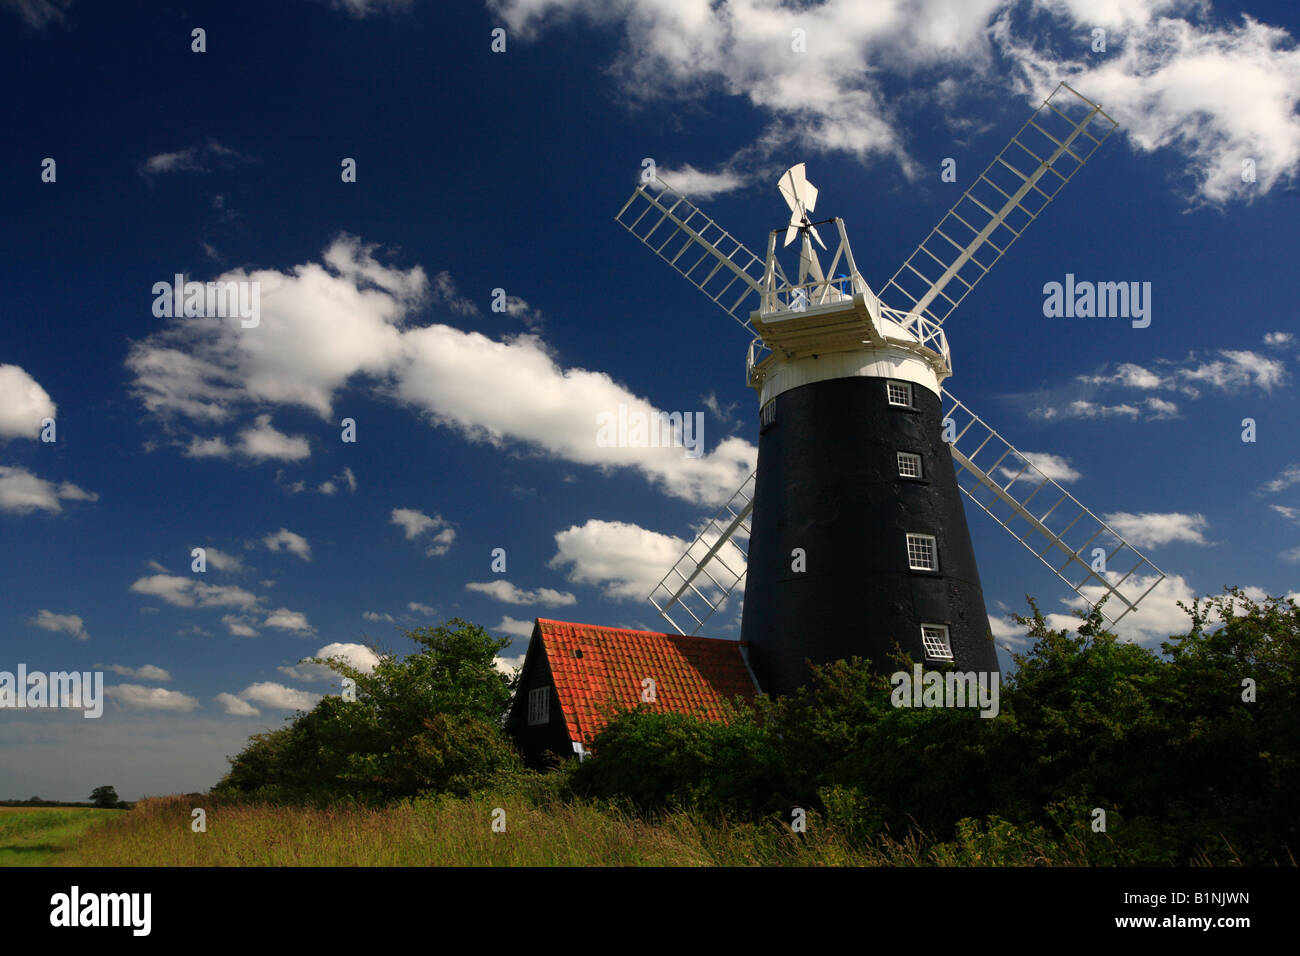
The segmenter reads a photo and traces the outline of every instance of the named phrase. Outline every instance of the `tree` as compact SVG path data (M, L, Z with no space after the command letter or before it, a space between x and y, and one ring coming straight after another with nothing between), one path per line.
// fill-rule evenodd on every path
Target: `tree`
M91 792L89 799L99 808L116 808L121 802L116 792L114 787L105 785L97 787Z
M495 666L496 654L510 642L493 638L484 628L456 618L435 627L427 626L403 632L421 648L405 658L384 654L371 673L360 671L341 658L313 659L354 682L355 699L327 695L312 711L296 715L289 727L252 737L246 749L231 760L231 770L218 785L219 790L288 798L353 796L383 800L431 791L464 793L483 785L495 774L518 767L518 755L500 726L517 679L504 676Z

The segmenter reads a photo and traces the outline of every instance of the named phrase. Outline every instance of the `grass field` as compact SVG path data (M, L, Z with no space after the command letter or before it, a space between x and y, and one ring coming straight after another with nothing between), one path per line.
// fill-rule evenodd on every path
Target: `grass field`
M107 822L127 811L83 808L34 807L30 808L0 807L0 866L42 866L59 865L80 839L94 824Z
M76 845L64 850L51 838L31 841L53 845L43 864L91 866L668 866L979 865L993 862L1068 865L1084 861L1055 847L1047 854L1031 840L999 833L995 853L990 853L986 835L954 844L931 844L914 837L899 841L881 837L867 846L855 845L842 833L810 817L807 833L795 834L781 824L718 824L688 813L675 813L652 822L596 805L555 802L539 805L520 798L416 800L376 809L283 807L260 804L223 804L201 798L178 796L144 800L85 833L92 819L77 818ZM192 832L191 811L196 805L205 807L207 832ZM505 810L503 833L493 830L494 810Z

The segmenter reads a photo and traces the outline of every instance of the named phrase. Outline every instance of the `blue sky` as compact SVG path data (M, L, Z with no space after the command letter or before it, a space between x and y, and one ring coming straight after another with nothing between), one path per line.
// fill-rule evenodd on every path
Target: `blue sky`
M1300 455L1295 438L1300 228L1300 15L1288 4L1120 0L879 0L785 9L773 3L493 1L485 5L367 0L165 5L8 0L0 5L3 100L0 373L0 670L105 670L109 700L98 721L70 712L0 712L0 796L76 799L109 782L125 797L208 788L247 739L338 686L300 659L321 652L409 651L398 630L461 615L513 640L501 666L522 658L534 616L660 629L645 595L755 464L758 409L744 382L745 332L613 222L646 159L753 250L788 217L775 182L786 166L806 160L822 216L843 216L862 274L877 291L1061 77L1102 104L1121 127L945 324L956 370L946 387L1136 544L1170 576L1122 632L1150 644L1186 627L1175 602L1235 584L1272 595L1297 591ZM1034 594L1045 611L1068 616L1070 591L981 512L967 508L994 631L1008 648L1024 644L1005 614ZM704 452L600 447L595 416L623 405L705 415ZM1044 316L1044 284L1077 279L1152 283L1152 323ZM258 282L261 323L154 315L154 283L185 279ZM738 602L707 633L737 637ZM191 548L206 548L207 571L191 571ZM42 419L56 420L56 442L40 441ZM192 52L192 29L206 30L206 52ZM356 442L341 441L343 418L356 421ZM1242 441L1242 419L1256 420L1256 442ZM356 160L356 182L342 182L343 159ZM956 160L957 183L940 178L946 158Z

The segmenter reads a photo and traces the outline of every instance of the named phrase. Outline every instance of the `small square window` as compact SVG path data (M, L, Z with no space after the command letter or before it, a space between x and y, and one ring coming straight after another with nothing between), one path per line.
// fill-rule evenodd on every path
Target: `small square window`
M898 473L900 477L911 478L923 478L921 457L917 454L906 452L897 452Z
M531 689L529 695L528 725L534 725L549 723L549 714L550 688L547 686Z
M775 423L775 400L773 399L764 404L760 411L760 431L764 431Z
M936 540L934 536L918 534L907 534L906 539L910 570L938 571Z
M891 405L903 407L912 407L912 386L911 382L889 381L887 385L888 400Z
M949 637L949 628L945 625L923 624L921 628L925 655L928 660L953 661L953 657Z

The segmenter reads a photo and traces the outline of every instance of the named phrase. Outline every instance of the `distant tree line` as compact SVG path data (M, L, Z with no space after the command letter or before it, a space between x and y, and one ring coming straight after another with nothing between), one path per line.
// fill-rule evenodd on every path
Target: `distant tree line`
M1292 863L1298 840L1293 798L1300 784L1300 608L1286 598L1252 600L1237 589L1187 606L1191 628L1163 644L1164 655L1116 638L1095 608L1074 631L1050 628L1031 598L1029 617L1019 617L1033 642L1002 687L998 717L982 718L976 708L893 707L890 681L860 659L817 667L811 685L785 698L734 702L727 721L713 722L642 706L618 715L594 741L593 756L553 777L561 795L617 801L646 815L684 806L732 821L790 820L795 808L862 839L920 831L935 841L973 832L1012 833L1049 851L1069 843L1095 864ZM370 676L337 661L331 666L358 682L356 703L330 696L282 729L253 737L216 790L279 800L385 800L424 793L466 794L513 784L528 775L500 722L514 686L492 663L505 643L459 619L408 633L423 649L403 660L386 656Z

